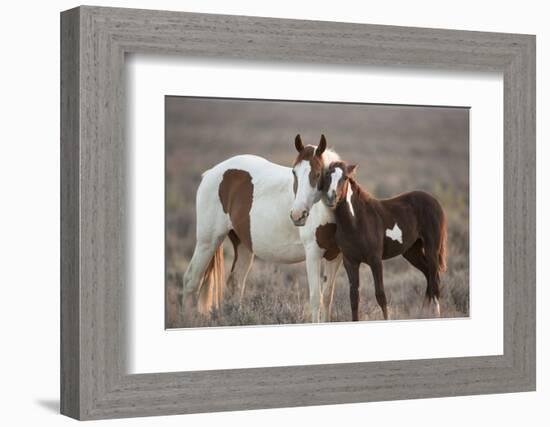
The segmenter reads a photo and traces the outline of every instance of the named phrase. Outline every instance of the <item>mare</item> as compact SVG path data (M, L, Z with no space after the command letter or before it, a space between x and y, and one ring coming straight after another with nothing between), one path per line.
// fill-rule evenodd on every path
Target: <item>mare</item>
M335 224L333 211L320 202L324 178L327 166L340 158L334 151L327 149L326 139L323 135L318 146L310 145L304 146L299 134L293 142L298 153L291 168L279 165L254 155L240 155L227 159L203 173L196 195L196 247L183 279L183 297L182 310L186 310L191 301L204 315L221 308L224 283L224 266L223 241L229 237L234 249L234 260L227 281L227 288L234 293L240 286L240 297L241 303L247 277L255 257L274 263L290 264L305 261L307 273L312 322L330 321L331 309L335 277L342 259L335 242ZM321 278L322 262L325 267Z

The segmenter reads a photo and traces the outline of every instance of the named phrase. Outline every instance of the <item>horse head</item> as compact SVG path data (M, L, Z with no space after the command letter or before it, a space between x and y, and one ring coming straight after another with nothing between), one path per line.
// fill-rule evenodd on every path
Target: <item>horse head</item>
M294 181L293 188L295 197L291 208L290 215L291 219L296 226L301 226L305 225L309 213L313 205L321 199L323 183L324 166L323 155L326 149L327 143L324 135L321 136L320 142L317 147L310 145L304 146L299 133L295 139L295 147L298 153L293 165L292 170Z
M325 173L323 188L324 203L329 207L334 208L341 201L346 198L348 190L350 178L354 175L358 165L349 165L342 161L336 161L331 163Z

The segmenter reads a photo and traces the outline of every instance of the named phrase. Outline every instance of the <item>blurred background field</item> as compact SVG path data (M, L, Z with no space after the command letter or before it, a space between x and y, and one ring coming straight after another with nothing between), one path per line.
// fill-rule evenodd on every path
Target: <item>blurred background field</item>
M425 190L436 196L446 211L448 222L448 270L442 276L441 317L463 317L469 315L469 110L465 108L290 102L177 97L166 97L166 328L294 323L307 323L310 319L305 264L277 265L256 259L248 279L243 303L239 305L236 298L225 298L221 312L210 316L187 313L184 319L181 314L181 277L192 255L195 242L195 195L202 172L228 157L245 153L259 155L279 164L290 166L296 155L293 141L296 134L300 133L305 144L317 144L322 132L326 135L329 146L334 148L344 160L358 164L357 181L377 198L384 198L415 189ZM401 257L384 261L384 281L391 319L415 319L426 288L424 276ZM374 288L370 269L364 264L361 268L361 293L360 312L364 320L379 320L383 317L374 297ZM333 306L333 321L350 321L349 287L343 266L338 273ZM225 242L226 275L229 271L233 255L231 245Z

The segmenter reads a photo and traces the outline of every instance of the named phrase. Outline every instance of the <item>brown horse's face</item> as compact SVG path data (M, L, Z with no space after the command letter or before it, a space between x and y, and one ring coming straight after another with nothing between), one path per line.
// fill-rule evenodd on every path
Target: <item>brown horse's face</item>
M324 168L322 155L326 148L326 140L323 134L318 147L310 145L304 147L302 143L300 135L296 135L295 144L298 155L293 165L292 170L294 182L293 186L294 194L294 200L290 214L291 219L296 226L304 226L313 204L320 200L322 192L323 166Z
M330 164L325 176L323 186L323 193L325 204L329 207L334 208L338 203L346 198L349 183L349 179L354 173L356 169L356 165L347 165L345 162L339 161Z

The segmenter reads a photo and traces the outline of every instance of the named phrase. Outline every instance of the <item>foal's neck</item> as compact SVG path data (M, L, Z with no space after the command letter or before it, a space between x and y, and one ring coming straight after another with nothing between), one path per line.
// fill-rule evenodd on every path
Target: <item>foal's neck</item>
M336 215L340 217L341 220L347 219L353 221L357 216L359 212L358 206L358 202L362 200L366 201L369 196L359 185L355 180L349 178L348 182L348 186L346 190L346 195L338 204L336 208Z
M353 179L351 178L349 179L350 183L350 186L352 186L356 201L357 200L362 200L363 202L367 202L372 199L374 199L374 197L358 183Z

